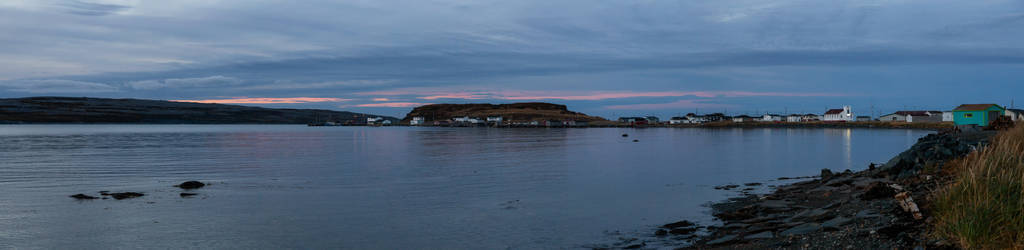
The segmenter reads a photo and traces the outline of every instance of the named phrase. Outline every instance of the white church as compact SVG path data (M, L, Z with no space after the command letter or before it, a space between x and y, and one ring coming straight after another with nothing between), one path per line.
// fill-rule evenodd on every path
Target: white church
M840 121L851 122L855 120L856 116L852 112L851 106L843 106L843 109L829 109L824 115L822 121L831 121L835 122Z

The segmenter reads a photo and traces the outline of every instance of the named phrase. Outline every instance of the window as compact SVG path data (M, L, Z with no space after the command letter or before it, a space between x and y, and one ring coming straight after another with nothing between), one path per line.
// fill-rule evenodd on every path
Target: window
M971 113L965 113L964 116L966 118L972 118L973 116L973 114Z

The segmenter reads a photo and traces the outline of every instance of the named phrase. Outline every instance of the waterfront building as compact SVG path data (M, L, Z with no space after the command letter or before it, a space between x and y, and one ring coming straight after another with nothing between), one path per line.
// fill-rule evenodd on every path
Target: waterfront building
M995 104L963 104L953 110L954 121L956 125L969 125L986 126L1000 116L1004 115L1005 108Z
M1006 109L1005 111L1005 115L1010 117L1012 121L1020 121L1024 120L1024 110L1018 109Z
M783 121L783 116L775 114L766 114L762 117L761 121L766 122L779 122Z
M856 119L856 121L861 122L868 122L872 120L870 116L857 116Z
M806 114L802 116L801 119L802 122L806 122L821 121L821 116L813 114Z
M486 117L486 122L490 124L491 123L498 124L502 124L503 120L503 117L501 116L490 116Z
M740 115L738 116L732 117L732 121L736 123L751 122L755 121L754 120L754 118L747 115Z
M843 106L843 109L830 109L825 113L823 117L823 121L832 122L847 122L854 121L855 117L850 106Z
M417 126L424 125L425 119L424 117L413 117L411 121L410 120L410 125L415 126Z
M803 116L801 115L796 114L793 114L786 116L786 122L802 122L803 120Z

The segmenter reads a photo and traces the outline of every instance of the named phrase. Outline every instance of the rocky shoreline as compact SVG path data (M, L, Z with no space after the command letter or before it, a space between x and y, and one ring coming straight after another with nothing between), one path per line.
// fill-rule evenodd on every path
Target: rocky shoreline
M713 214L723 225L709 227L707 235L695 238L689 248L702 249L730 249L799 248L848 249L939 248L950 247L947 242L930 239L927 235L929 195L946 181L942 175L929 175L941 168L945 162L965 155L986 144L994 132L972 133L937 133L921 138L916 144L884 165L857 172L846 171L838 174L824 168L819 178L778 187L773 193L762 195L748 195L712 205Z
M745 195L710 205L712 214L721 225L703 226L684 221L666 224L652 233L655 239L672 243L656 243L656 248L677 247L684 249L782 249L799 248L828 249L907 249L920 247L929 248L955 248L947 242L928 237L930 193L949 181L949 177L937 173L947 161L961 157L988 143L994 132L959 133L940 132L920 138L917 143L885 164L878 166L872 165L866 170L855 172L848 170L837 173L825 168L816 178L777 187L773 192L766 194L747 194L737 185L720 186L715 189L738 190ZM648 248L648 243L634 241L617 244L617 248Z

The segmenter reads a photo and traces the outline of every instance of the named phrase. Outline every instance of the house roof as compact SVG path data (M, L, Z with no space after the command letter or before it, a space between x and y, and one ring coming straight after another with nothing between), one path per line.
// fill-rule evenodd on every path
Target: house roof
M998 108L998 105L994 104L963 104L953 110L956 111L980 111L985 110L992 106L997 106Z
M843 109L830 109L824 114L839 114L843 112L845 110Z
M930 114L940 114L943 112L937 111L898 111L890 115L899 115L904 116L908 115L915 116L930 116Z

